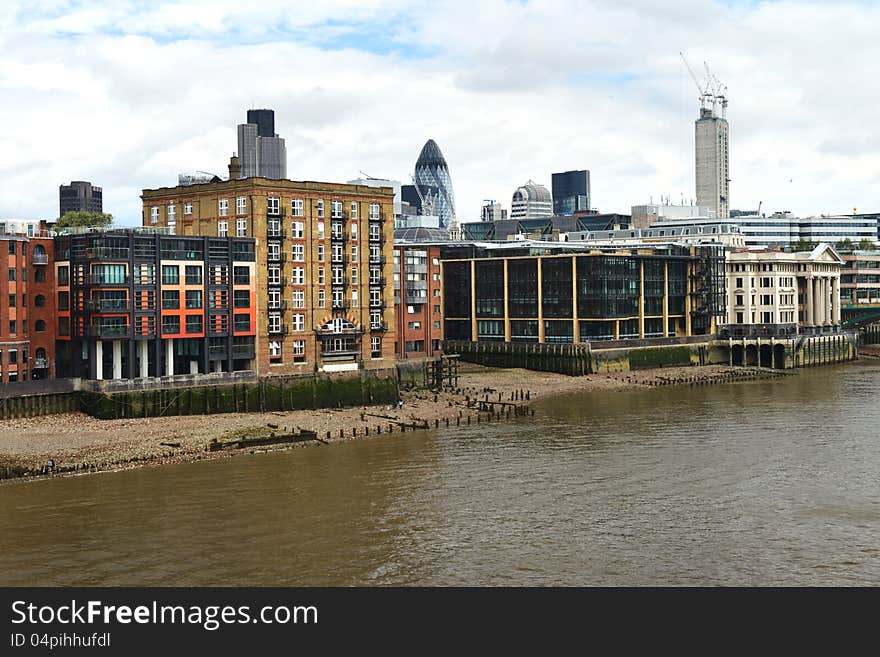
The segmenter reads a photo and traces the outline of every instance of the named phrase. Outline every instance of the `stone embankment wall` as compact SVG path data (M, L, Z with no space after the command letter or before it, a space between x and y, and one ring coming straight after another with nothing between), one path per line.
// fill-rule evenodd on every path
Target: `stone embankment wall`
M398 400L398 384L395 368L326 375L288 376L265 377L252 381L239 383L128 391L107 393L87 391L80 391L83 412L101 419L130 418L238 412L282 411L391 403Z

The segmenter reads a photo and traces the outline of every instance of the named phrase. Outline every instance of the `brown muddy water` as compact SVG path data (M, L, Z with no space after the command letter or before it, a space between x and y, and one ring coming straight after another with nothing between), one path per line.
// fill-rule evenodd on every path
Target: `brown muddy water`
M311 448L0 486L0 585L879 585L880 581L880 409L880 363L871 361L809 370L781 379L701 387L668 387L643 391L570 394L540 401L536 416L498 423L402 434Z

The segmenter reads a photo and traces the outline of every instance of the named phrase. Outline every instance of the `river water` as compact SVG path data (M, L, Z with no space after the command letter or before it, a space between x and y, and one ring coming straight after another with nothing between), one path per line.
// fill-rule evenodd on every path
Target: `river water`
M536 416L499 423L378 437L357 442L218 460L0 486L0 585L880 585L880 408L877 403L880 369L876 361L807 370L783 379L712 386L566 395L538 402Z

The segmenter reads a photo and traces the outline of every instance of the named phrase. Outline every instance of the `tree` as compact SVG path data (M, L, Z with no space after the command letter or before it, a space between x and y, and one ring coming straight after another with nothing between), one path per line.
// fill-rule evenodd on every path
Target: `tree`
M865 238L860 241L858 246L860 250L871 251L876 249L876 244L869 239Z
M113 218L112 214L106 213L99 213L79 211L68 212L58 219L55 225L56 230L67 228L82 227L104 227L108 226L113 222Z
M843 239L835 243L835 248L838 250L846 250L851 251L854 247L854 243L848 238Z
M800 239L796 242L792 243L791 247L793 251L811 251L817 246L817 242L812 242L804 239Z

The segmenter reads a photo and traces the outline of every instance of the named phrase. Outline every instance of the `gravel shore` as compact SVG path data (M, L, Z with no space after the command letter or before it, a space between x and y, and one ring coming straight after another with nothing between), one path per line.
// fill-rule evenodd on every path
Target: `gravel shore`
M627 390L675 384L702 384L773 375L770 371L738 367L715 366L669 368L577 377L518 369L493 369L462 363L458 390L435 393L428 391L405 391L401 393L403 407L369 406L352 408L242 414L234 413L205 416L183 416L137 419L101 420L79 413L0 421L0 475L39 471L52 459L55 464L55 475L74 474L186 460L225 457L244 450L208 451L211 441L227 442L243 435L293 434L302 431L315 432L320 440L288 444L264 449L284 449L361 438L391 431L412 430L413 426L432 426L478 416L473 400L482 399L528 404L537 399L558 393ZM484 411L481 418L490 419Z

